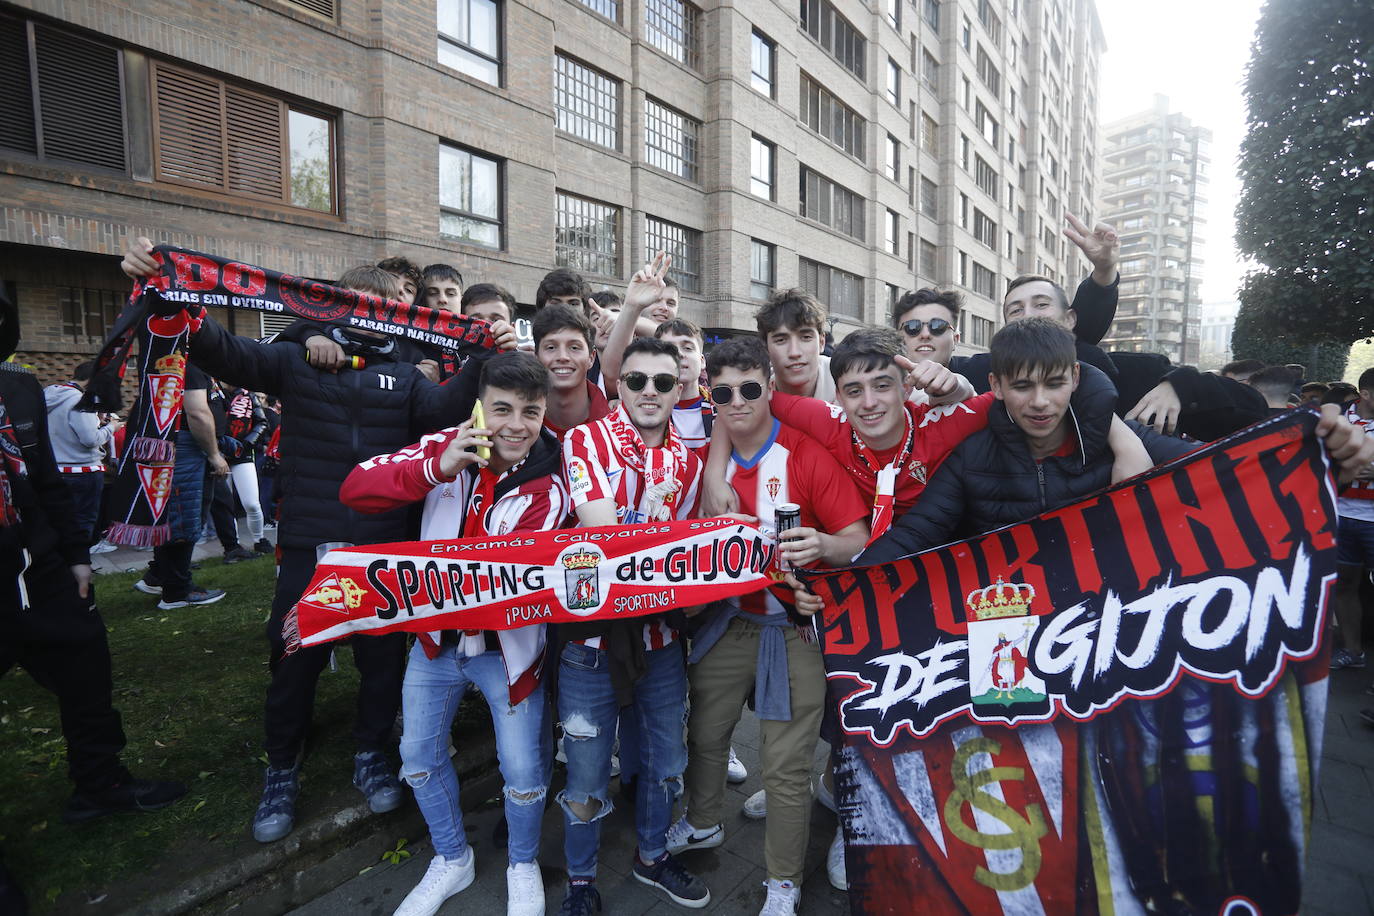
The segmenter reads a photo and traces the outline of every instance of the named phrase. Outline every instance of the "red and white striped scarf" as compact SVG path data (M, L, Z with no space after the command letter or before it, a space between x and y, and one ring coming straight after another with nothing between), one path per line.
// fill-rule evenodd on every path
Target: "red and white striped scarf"
M688 450L670 421L666 426L664 443L661 447L651 448L646 446L637 428L631 423L622 406L608 415L607 419L616 452L625 467L638 473L644 483L639 507L646 516L645 521L665 521L674 518L679 501L683 498L683 483L681 476L688 468Z

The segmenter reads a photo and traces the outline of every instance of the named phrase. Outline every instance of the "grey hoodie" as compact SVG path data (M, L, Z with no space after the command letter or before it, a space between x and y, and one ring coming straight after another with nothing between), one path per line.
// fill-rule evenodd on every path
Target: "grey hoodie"
M59 469L101 466L103 461L102 450L112 437L115 428L111 425L101 426L98 413L82 412L75 409L82 396L82 390L73 384L65 383L44 388L44 395L48 416L49 434L52 450Z

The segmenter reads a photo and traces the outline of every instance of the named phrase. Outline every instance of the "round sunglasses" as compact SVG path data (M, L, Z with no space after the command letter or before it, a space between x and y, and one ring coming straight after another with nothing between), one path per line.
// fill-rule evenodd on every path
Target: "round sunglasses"
M738 386L716 385L710 388L710 396L713 403L717 405L725 405L732 402L735 390L738 390L742 398L746 401L754 401L762 396L764 388L761 383L754 381L747 381Z
M679 384L678 376L667 373L661 373L650 376L645 373L636 371L622 374L619 380L629 391L636 392L644 390L651 378L655 389L658 393L668 393Z
M925 322L918 319L913 319L903 322L900 326L908 336L915 337L921 333L923 327L928 327L932 336L940 336L949 331L952 326L949 321L937 317Z

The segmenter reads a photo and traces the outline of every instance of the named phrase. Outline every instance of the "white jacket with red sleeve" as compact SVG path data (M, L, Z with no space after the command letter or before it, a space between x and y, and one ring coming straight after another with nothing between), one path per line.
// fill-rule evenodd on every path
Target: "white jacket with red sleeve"
M414 445L391 454L374 457L356 466L340 488L340 501L357 512L380 512L424 500L421 533L423 541L461 538L465 520L475 512L482 532L493 537L519 531L544 531L566 526L570 504L561 474L561 450L553 434L544 429L525 460L500 476L491 506L472 505L477 471L473 465L450 480L439 471L439 458L459 430L451 428L426 436ZM545 650L545 624L534 624L498 632L512 706L533 692L542 678ZM441 632L419 634L427 656L434 658L439 652Z

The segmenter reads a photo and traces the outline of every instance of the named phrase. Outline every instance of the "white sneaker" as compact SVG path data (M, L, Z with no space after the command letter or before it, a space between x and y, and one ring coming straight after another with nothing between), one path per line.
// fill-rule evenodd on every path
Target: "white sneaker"
M509 864L506 872L508 892L507 916L545 916L545 896L542 876L537 862Z
M748 771L744 764L740 761L732 745L729 750L729 756L727 764L726 778L728 783L736 784L744 782L748 777Z
M760 789L746 799L742 808L743 816L750 819L758 820L766 818L767 811L766 804L766 790Z
M467 888L475 878L475 855L472 848L468 847L465 858L450 860L438 855L433 858L425 874L417 885L405 898L395 911L394 916L433 916L447 899Z
M764 883L768 894L758 916L794 916L798 905L800 888L791 881L770 879Z
M828 851L826 864L828 878L832 886L837 890L848 891L848 886L846 868L844 838L842 828L837 826L836 832Z
M666 845L667 851L675 855L687 851L711 848L721 846L725 838L722 824L718 824L713 827L702 829L692 828L685 815L674 822L667 832Z
M118 549L118 546L104 539L103 539L89 549L90 554L95 555L103 554L113 552Z
M831 790L827 788L823 779L817 783L815 791L815 799L824 807L834 813L838 814L836 803Z

